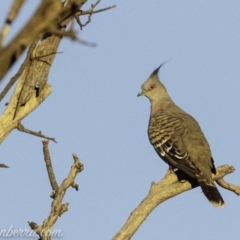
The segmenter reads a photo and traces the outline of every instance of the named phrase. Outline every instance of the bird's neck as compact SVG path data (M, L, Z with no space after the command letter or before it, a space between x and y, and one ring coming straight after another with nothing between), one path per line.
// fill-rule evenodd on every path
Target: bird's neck
M166 96L166 97L156 100L151 100L151 116L153 116L159 111L164 110L164 111L170 108L168 107L174 105L175 105L172 100L169 96Z
M151 116L154 116L160 109L161 111L162 106L161 108L161 102L157 102L151 101Z

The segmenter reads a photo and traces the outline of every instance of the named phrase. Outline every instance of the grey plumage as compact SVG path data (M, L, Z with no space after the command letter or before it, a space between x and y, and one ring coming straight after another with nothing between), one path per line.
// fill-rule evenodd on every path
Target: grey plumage
M181 170L192 178L197 179L201 187L203 192L209 201L216 207L224 207L224 201L212 179L211 174L216 174L216 170L214 164L211 152L210 147L199 125L195 119L176 105L168 94L166 89L159 79L158 72L162 65L159 66L143 84L141 93L137 94L140 96L145 95L151 102L151 111L148 130L149 139L154 148L159 156L169 165L170 169L177 168Z

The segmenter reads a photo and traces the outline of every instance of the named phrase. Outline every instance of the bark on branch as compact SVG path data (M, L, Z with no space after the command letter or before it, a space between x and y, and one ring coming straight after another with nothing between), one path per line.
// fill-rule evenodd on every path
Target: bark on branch
M157 183L152 183L150 190L148 194L145 198L139 205L130 215L127 221L124 225L119 231L113 238L113 240L127 240L131 238L140 226L151 212L159 205L170 198L174 197L186 191L198 186L197 181L191 179L180 171L177 171L176 174L168 174L161 180ZM217 168L217 174L213 175L213 179L218 182L226 175L231 173L235 171L234 166L224 165ZM238 194L240 190L240 186L236 186L228 183L228 185L225 185L225 188Z

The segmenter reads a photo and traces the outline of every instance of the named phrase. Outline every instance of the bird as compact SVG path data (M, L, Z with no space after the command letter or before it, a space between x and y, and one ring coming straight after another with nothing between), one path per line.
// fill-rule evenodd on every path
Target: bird
M174 173L174 169L179 169L190 177L197 180L205 196L213 206L224 208L225 204L223 199L216 186L212 178L212 173L216 175L216 169L209 144L197 121L190 115L176 105L169 95L166 88L160 80L158 74L160 69L164 63L153 71L147 80L141 85L141 91L137 96L146 96L150 101L151 108L148 129L148 136L150 142L161 159L170 166L167 174Z

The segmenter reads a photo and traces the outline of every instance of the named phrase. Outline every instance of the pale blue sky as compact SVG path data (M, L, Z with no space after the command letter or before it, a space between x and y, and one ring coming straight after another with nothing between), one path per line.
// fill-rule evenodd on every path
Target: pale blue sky
M232 183L240 184L239 124L240 82L240 30L240 1L135 1L103 0L98 8L117 4L117 8L93 16L90 24L82 32L75 26L79 36L86 41L98 43L96 48L89 48L64 38L58 50L65 53L57 55L50 73L49 82L52 86L53 92L45 102L22 122L25 127L56 137L58 144L50 143L50 149L56 175L59 183L66 177L73 162L71 153L76 152L85 166L84 171L78 175L79 193L69 188L63 201L70 203L68 211L58 220L54 228L63 230L63 239L82 240L111 239L122 226L130 214L148 193L151 182L160 180L165 174L168 167L157 155L148 141L147 133L150 105L147 99L135 97L143 83L155 67L166 60L173 59L161 69L160 76L175 102L198 120L211 146L216 166L224 164L234 165L237 171L225 178ZM0 150L0 160L11 167L7 169L0 169L1 206L0 211L0 229L7 228L12 224L15 229L28 228L27 220L40 224L49 214L51 202L51 190L43 159L41 139L14 130L2 144ZM240 197L219 187L221 193L226 203L226 209L214 208L206 199L199 188L184 193L164 203L155 209L133 237L134 240L159 239L170 240L175 239L240 240ZM14 35L29 17L39 1L27 1L11 32L10 37ZM3 23L11 1L3 2L0 9L0 23ZM21 64L22 59L13 68L0 86L1 90ZM7 97L1 104L1 110L8 99ZM88 8L90 1L84 9Z

